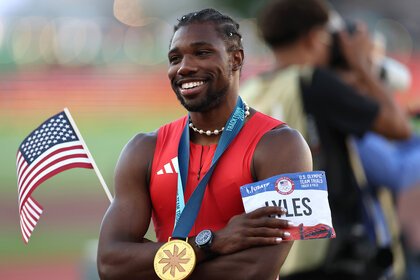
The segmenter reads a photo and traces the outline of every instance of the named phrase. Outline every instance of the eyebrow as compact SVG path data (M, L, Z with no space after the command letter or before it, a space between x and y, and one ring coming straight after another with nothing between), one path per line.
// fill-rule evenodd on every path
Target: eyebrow
M203 46L207 46L214 47L212 44L204 41L198 41L200 42L195 42L190 44L190 46L195 47ZM176 47L172 49L167 53L170 54L178 51L179 49L180 48Z

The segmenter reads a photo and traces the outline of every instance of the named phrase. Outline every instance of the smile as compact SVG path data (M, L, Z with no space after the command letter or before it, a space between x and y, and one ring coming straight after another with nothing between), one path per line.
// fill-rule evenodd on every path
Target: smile
M194 82L190 82L182 83L181 88L184 89L191 89L199 86L204 84L204 81L196 81Z
M184 81L186 82L181 82L179 86L180 90L180 93L185 97L189 96L192 97L196 95L201 92L203 88L206 84L208 82L204 81Z

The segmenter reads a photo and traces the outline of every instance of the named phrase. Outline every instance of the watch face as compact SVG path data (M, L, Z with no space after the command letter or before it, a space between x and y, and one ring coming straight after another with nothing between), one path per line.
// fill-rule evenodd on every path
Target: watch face
M212 236L212 232L209 230L205 230L201 232L196 236L196 243L198 246L202 246L208 244L211 240Z

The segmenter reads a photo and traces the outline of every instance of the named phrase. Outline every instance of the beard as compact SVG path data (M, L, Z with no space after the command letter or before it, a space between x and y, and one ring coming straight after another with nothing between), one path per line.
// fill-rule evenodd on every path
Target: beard
M177 97L183 107L190 112L207 112L216 107L220 104L222 99L226 94L228 90L229 86L228 83L225 87L217 91L213 91L210 85L209 89L206 92L205 96L196 102L189 102L184 99L177 88L175 91Z

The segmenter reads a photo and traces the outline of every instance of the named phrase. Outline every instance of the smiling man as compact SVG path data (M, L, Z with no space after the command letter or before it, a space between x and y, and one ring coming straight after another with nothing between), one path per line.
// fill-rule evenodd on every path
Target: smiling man
M312 171L312 159L307 145L299 133L280 122L254 110L242 101L238 94L240 73L244 57L239 26L234 20L212 9L205 9L182 17L175 27L168 54L169 64L168 74L173 90L181 103L188 111L189 115L164 126L152 133L140 133L129 142L122 152L115 171L115 198L105 216L101 228L98 252L98 270L102 279L164 279L275 279L293 243L284 241L290 236L287 230L292 225L289 221L272 217L284 214L284 210L278 207L265 207L246 214L243 207L239 186L284 173ZM143 238L152 218L158 242L151 242Z

